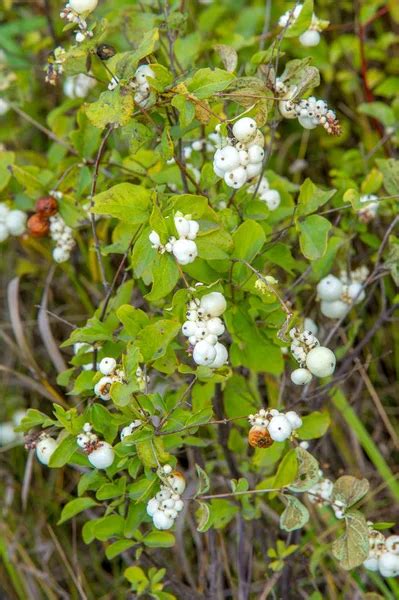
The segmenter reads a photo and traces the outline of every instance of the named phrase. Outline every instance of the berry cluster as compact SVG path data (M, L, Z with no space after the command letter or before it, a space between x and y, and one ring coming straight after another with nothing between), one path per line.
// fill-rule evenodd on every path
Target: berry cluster
M313 12L311 23L308 29L304 33L299 36L299 40L302 45L306 47L313 47L318 45L321 38L320 33L323 29L323 22L318 19ZM285 12L279 19L278 23L280 27L286 27L289 25L293 25L298 18L302 10L303 6L302 4L297 4L294 8Z
M0 242L4 241L10 236L19 236L23 234L26 228L26 223L27 217L25 212L17 209L11 210L8 205L4 203L0 203Z
M264 141L263 135L258 128L255 120L249 117L245 117L240 119L233 125L232 130L233 137L222 141L225 145L221 148L216 150L213 163L214 172L220 177L224 178L225 183L231 188L238 189L242 187L247 181L252 179L260 174L262 170L264 151L263 147Z
M363 566L370 571L379 571L380 575L384 577L395 577L399 575L399 535L391 535L386 538L382 532L375 529L370 521L369 524L369 554L367 559L363 562Z
M248 419L251 425L248 435L248 443L253 447L265 448L270 446L275 442L283 442L289 438L294 431L302 426L302 421L298 414L294 411L289 411L285 413L280 412L276 409L261 409L254 415L249 415Z
M149 102L151 93L151 88L146 77L155 78L155 74L149 65L144 64L138 67L132 80L129 84L135 91L134 100L136 104L145 109Z
M307 495L310 502L319 506L329 505L333 510L336 518L343 519L345 511L345 503L336 499L332 501L333 488L334 486L333 481L323 476L323 471L319 469L319 480L307 491Z
M60 18L77 25L78 29L75 33L75 39L78 44L93 36L92 31L88 30L88 26L86 20L82 15L86 16L96 8L98 0L69 0L62 11L60 13Z
M111 398L110 391L111 385L115 382L123 382L125 375L123 371L117 368L117 363L115 359L111 357L105 357L100 362L98 366L100 373L104 376L94 385L94 392L102 401L109 401Z
M339 319L345 316L353 305L357 305L365 299L364 281L367 279L368 271L367 267L361 267L349 273L345 271L341 271L339 278L331 274L320 280L317 286L317 294L320 301L320 309L323 315L332 319Z
M331 135L340 135L341 131L341 127L334 111L330 109L325 101L316 98L312 96L306 99L301 99L298 103L291 99L295 90L291 90L287 94L288 98L279 101L279 111L284 118L291 119L297 118L300 124L306 129L313 129L320 125Z
M299 385L307 385L311 380L313 375L317 377L325 377L330 375L334 372L336 364L336 359L334 354L329 348L321 346L319 341L315 335L309 330L300 331L296 328L292 328L289 333L292 340L290 349L295 360L299 363L300 367L291 373L291 379L294 384Z
M218 337L224 334L225 327L221 317L226 308L226 301L223 295L219 292L212 292L203 296L200 300L196 298L190 301L186 315L187 320L182 327L182 332L188 339L190 344L194 362L199 365L207 366L211 368L220 368L228 361L228 353L226 347L218 341Z
M87 75L81 72L80 74L72 76L66 78L63 86L64 94L68 97L72 99L81 98L85 98L93 87L96 85L96 80L91 76Z
M181 472L174 470L168 464L161 467L159 476L164 483L162 484L159 492L147 502L147 514L153 519L153 523L156 528L162 530L166 530L172 528L179 512L183 510L184 504L181 496L185 490L186 484L184 477Z
M255 193L256 190L257 195L261 200L265 202L269 210L272 211L276 210L279 206L281 201L280 195L278 191L270 188L269 182L265 176L263 176L260 181L259 185L255 183L247 189L249 193Z
M87 454L89 462L97 469L106 469L112 465L114 461L115 455L112 445L105 441L99 439L97 435L93 433L91 424L85 423L83 427L83 433L80 433L77 437L77 445Z
M360 202L365 204L365 206L361 208L358 212L358 216L360 221L364 223L368 223L374 220L378 212L379 206L379 199L377 195L373 194L368 194L360 196Z
M174 219L175 228L179 237L170 237L168 242L163 246L159 234L154 230L148 235L153 248L162 254L166 252L172 253L179 264L184 265L190 264L194 261L198 254L197 246L195 242L199 229L199 225L197 221L191 219L191 215L187 215L177 212Z
M75 241L72 234L72 230L65 222L58 212L49 218L49 225L50 237L57 243L52 253L54 261L58 263L62 263L69 260L71 252L75 245Z

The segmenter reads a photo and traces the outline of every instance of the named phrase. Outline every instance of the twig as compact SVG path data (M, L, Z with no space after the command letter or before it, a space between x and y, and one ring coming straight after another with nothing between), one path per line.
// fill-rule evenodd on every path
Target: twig
M100 164L106 145L108 138L113 130L113 125L111 124L106 131L101 142L96 158L94 168L90 197L90 208L91 210L94 204L94 197L96 190ZM99 241L96 230L94 213L90 210L90 218L92 231L98 263L100 270L103 286L106 292L108 289L108 283L105 275L105 271L102 259Z

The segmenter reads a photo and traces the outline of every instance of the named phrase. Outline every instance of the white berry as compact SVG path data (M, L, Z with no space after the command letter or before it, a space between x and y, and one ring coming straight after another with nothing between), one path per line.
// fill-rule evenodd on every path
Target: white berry
M327 317L333 319L340 319L348 312L349 308L348 304L339 299L334 301L322 301L320 305L320 309L322 314Z
M220 170L224 172L231 171L235 169L240 166L240 160L239 153L235 147L227 145L223 148L216 151L214 158L215 166Z
M399 556L390 552L385 552L380 556L379 561L379 568L380 574L384 577L396 577L399 573Z
M88 460L95 468L100 469L105 469L111 466L114 462L115 454L113 448L109 443L104 441L105 442L100 442L99 446L88 455Z
M310 372L314 375L318 377L326 377L330 375L334 372L336 364L336 359L334 354L328 347L319 346L309 351L306 357L306 365Z
M172 471L172 472L168 477L168 482L169 484L172 488L174 492L180 496L184 491L186 487L186 483L183 475L178 471Z
M387 550L393 554L398 555L399 555L399 535L390 535L386 540L386 546Z
M25 232L27 217L26 213L20 210L16 209L12 210L7 214L5 222L8 230L10 234L14 236L18 236Z
M187 237L189 233L190 230L189 221L183 217L179 217L177 215L174 219L175 226L178 233L180 237Z
M361 283L357 282L353 282L348 286L347 293L355 305L361 302L365 299L365 292Z
M263 161L264 155L264 151L262 147L257 145L251 145L248 150L248 154L249 162L252 163L258 163Z
M104 376L97 382L94 388L95 395L105 401L111 400L110 389L113 382L112 378L108 376Z
M245 117L240 119L234 124L233 129L233 135L238 141L245 142L249 141L256 133L257 129L256 121L253 118Z
M299 416L295 411L288 411L285 415L286 418L289 422L293 430L296 429L300 428L302 425L302 420Z
M306 47L313 47L318 45L320 41L321 37L319 32L314 30L309 29L299 36L299 40L302 45Z
M218 317L213 317L209 319L208 319L206 323L207 330L209 334L214 334L212 335L220 336L224 333L225 329L225 327L223 321Z
M311 382L312 376L312 375L307 369L303 368L298 368L291 373L291 381L296 385L306 385Z
M205 295L201 298L200 305L206 315L212 317L219 317L226 309L227 304L225 299L222 293L218 292L212 292Z
M185 239L178 239L173 245L172 251L178 263L182 265L186 265L193 262L197 256L198 252L197 247L194 241L189 240Z
M44 436L37 442L36 447L36 455L39 461L44 465L48 465L51 457L58 445L56 441L52 438L48 436Z
M246 182L248 177L247 170L251 165L248 165L248 167L239 166L233 170L226 172L224 176L224 180L227 185L232 188L237 189L241 188Z
M290 423L284 415L280 414L279 415L273 416L268 426L268 430L271 437L274 441L281 442L286 440L290 436L292 432L292 428Z
M91 12L96 8L98 1L99 0L69 0L69 2L68 2L70 6L75 12L79 14L87 12Z
M153 517L153 522L155 527L160 530L167 530L173 527L174 521L172 518L167 515L166 515L164 511L159 511L159 510L154 512Z
M204 340L202 340L195 345L193 353L193 358L196 364L204 366L209 365L215 360L216 356L216 351L215 346L210 344Z
M228 352L225 346L221 343L217 342L214 347L216 351L216 355L214 359L210 365L208 365L212 368L219 368L226 364L228 360Z
M117 364L115 359L111 357L105 357L100 361L99 368L100 372L104 375L110 375L115 369Z
M280 193L276 190L270 190L272 189L264 191L261 195L261 200L265 201L270 211L274 211L275 210L279 207L281 200Z
M318 283L317 287L317 291L318 295L321 300L332 301L339 299L343 291L343 285L341 281L335 276L330 274L324 278Z

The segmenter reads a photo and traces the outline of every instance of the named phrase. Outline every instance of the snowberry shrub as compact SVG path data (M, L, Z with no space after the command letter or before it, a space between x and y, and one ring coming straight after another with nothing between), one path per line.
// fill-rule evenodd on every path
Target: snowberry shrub
M235 3L119 2L72 0L49 15L28 20L20 7L25 51L36 47L34 78L11 36L19 21L4 30L6 54L0 57L2 98L8 110L1 115L0 184L0 240L6 253L10 325L3 337L19 361L1 370L25 387L28 410L17 430L25 433L26 468L18 484L25 509L31 480L37 498L55 497L48 518L56 514L65 537L79 547L76 565L96 553L103 589L95 588L92 597L104 597L111 570L121 594L157 598L266 597L272 579L275 597L325 596L331 592L331 572L341 586L346 571L359 568L349 581L359 583L358 595L374 583L381 591L398 572L398 544L391 498L399 499L399 486L389 464L397 442L393 397L398 368L393 346L399 259L397 232L398 163L395 159L398 106L374 99L374 93L390 99L395 77L382 82L378 69L366 64L365 35L376 19L397 19L396 9L369 2L364 14L348 15L343 8L294 3L284 12L279 3L265 3L244 2L240 16ZM21 441L11 435L14 409L2 423L5 450ZM374 38L370 61L384 60L391 33L381 45ZM38 81L45 50L49 52L44 76ZM315 11L334 20L331 30ZM15 135L3 136L3 120ZM349 61L355 43L361 45L353 61ZM28 564L27 572L42 573Z

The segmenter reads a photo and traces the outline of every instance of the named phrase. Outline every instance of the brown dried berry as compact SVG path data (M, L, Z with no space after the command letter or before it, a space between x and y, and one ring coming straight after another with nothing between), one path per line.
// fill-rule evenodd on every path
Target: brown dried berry
M250 430L248 434L248 442L252 447L265 448L270 447L273 443L272 439L267 428L259 425L254 425Z
M107 60L112 57L116 54L116 50L111 46L107 44L100 44L96 49L96 53L98 57L102 60Z
M49 221L47 217L40 214L36 213L29 218L27 224L28 230L31 236L36 237L43 237L47 235L49 231Z
M49 217L56 214L58 211L58 204L55 198L49 196L47 197L43 197L38 199L36 203L36 209L37 213L41 213L44 216Z

